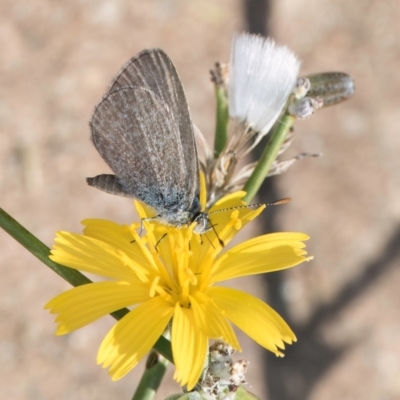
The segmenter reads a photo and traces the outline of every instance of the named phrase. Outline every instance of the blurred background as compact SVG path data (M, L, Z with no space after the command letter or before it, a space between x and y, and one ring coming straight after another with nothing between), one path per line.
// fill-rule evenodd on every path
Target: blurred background
M323 157L301 160L287 174L268 180L259 197L260 202L292 197L292 203L268 210L244 232L244 237L276 230L302 231L312 236L307 247L316 260L284 272L271 274L264 279L241 280L233 284L250 289L270 303L289 323L298 337L298 343L288 347L285 359L277 359L241 335L244 352L236 356L251 361L248 378L254 392L266 400L334 400L339 399L400 400L400 133L400 73L400 1L352 0L191 0L98 0L58 2L50 0L0 0L0 205L50 247L56 230L81 231L80 220L89 217L105 218L130 224L135 217L131 201L102 193L87 186L84 178L109 171L89 139L88 123L93 109L119 69L129 58L144 48L157 47L164 49L174 62L184 84L194 123L212 140L215 120L213 90L208 73L216 61L227 61L233 33L245 30L269 35L292 49L302 61L301 75L329 70L348 72L356 82L356 94L350 101L322 110L308 120L295 124L295 142L283 158L288 158L302 152L323 153ZM54 337L54 318L42 309L47 301L70 286L0 230L0 399L26 400L69 399L130 399L143 369L143 363L121 381L113 382L95 362L98 346L114 321L110 316L65 337ZM171 380L172 367L156 399L160 400L180 389Z

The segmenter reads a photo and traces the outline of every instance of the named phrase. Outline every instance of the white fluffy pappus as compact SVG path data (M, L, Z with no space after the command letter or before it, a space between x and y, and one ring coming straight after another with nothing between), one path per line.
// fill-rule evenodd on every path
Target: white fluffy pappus
M274 40L251 34L244 33L235 36L233 40L229 68L229 79L228 90L229 112L230 117L243 121L245 125L258 133L258 139L268 133L279 116L289 96L294 89L300 66L300 62L291 50L286 47L276 45Z

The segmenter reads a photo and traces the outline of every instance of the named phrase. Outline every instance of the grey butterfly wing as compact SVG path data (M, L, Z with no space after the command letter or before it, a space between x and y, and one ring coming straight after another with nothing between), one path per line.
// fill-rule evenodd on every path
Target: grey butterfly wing
M152 92L159 98L161 102L168 106L172 118L178 130L181 142L184 150L183 154L186 167L186 182L185 187L190 189L190 197L198 196L199 192L199 170L198 159L194 135L193 126L188 105L182 84L177 72L172 62L165 52L160 49L149 49L143 51L133 58L124 66L111 85L109 91L111 93L119 88L128 86L135 87L140 87L148 89Z
M133 87L141 87L149 89L154 93L168 105L174 115L180 115L182 103L188 108L182 84L175 68L172 62L163 50L159 49L148 49L141 52L130 60L121 70L110 85L108 92L112 93L120 88L128 86Z
M190 174L185 158L185 153L187 149L181 139L181 133L170 108L151 91L143 88L135 87L122 87L112 93L108 93L97 107L90 123L92 130L92 140L100 154L114 172L125 194L138 198L156 209L159 214L172 213L181 210L189 210L194 200L195 188L189 178ZM190 190L193 194L189 195Z
M197 153L190 114L183 88L176 70L168 56L162 50L154 49L144 51L130 60L117 76L103 100L96 108L90 124L92 128L92 138L99 152L116 174L89 178L87 183L108 192L137 197L150 205L155 201L158 209L171 207L170 202L181 209L195 209L199 194L199 170ZM123 120L119 120L119 105L125 109ZM146 183L147 171L157 180ZM132 99L127 98L127 94L133 94ZM105 109L107 117L101 115ZM154 152L162 156L153 157ZM150 161L142 163L143 158ZM115 148L121 137L121 143ZM148 112L153 113L150 119ZM165 124L159 123L166 120ZM175 198L180 196L180 200Z

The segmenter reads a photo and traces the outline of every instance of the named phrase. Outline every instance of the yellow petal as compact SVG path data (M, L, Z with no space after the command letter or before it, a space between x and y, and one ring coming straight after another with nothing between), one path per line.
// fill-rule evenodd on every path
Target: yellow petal
M237 207L238 206L245 205L245 204L241 199L246 195L246 191L238 191L227 195L223 197L219 200L211 207L209 211L211 213L220 209Z
M51 254L49 258L62 265L75 269L119 280L137 282L138 280L135 272L129 266L125 265L123 254L124 253L108 244L93 238L77 234L66 232L58 232ZM133 258L129 257L131 262L146 270L153 268L150 263L143 263L141 257L138 262Z
M209 216L212 224L217 232L220 239L227 245L230 241L241 229L262 212L266 205L261 205L255 209L246 205L241 199L245 196L246 192L240 191L226 196L221 199L212 206L209 212ZM207 236L212 243L213 247L219 248L220 245L214 229L206 233Z
M217 305L225 314L228 319L229 319L255 341L262 346L273 352L278 356L284 356L280 350L285 348L285 342L290 344L297 339L294 334L284 320L269 306L260 300L246 293L233 289L221 287L211 287L207 290L207 294L214 300Z
M238 277L276 271L292 267L313 258L311 257L306 257L305 245L302 241L309 240L308 236L302 233L283 232L264 235L247 241L233 248L225 253L213 266L211 282L214 283Z
M157 215L156 211L151 207L144 203L140 201L135 199L134 201L134 205L141 219L151 218Z
M200 194L199 198L202 212L203 211L205 211L206 207L207 198L206 187L206 179L204 174L201 170L200 172Z
M123 225L118 224L112 221L100 219L86 219L81 222L84 227L83 231L85 236L91 237L102 241L115 247L127 246L129 248L131 243L134 239L133 233L129 226Z
M249 222L262 212L265 207L264 204L256 209L248 207L241 199L245 196L246 192L240 191L225 196L214 204L209 211L209 218L213 228L202 235L193 235L190 245L191 250L195 256L190 259L190 266L194 273L199 274L205 270L208 275L211 265L206 265L213 261L216 256L222 249L220 239L225 247L235 235Z
M86 219L81 222L85 227L83 231L84 235L101 241L108 244L112 247L122 251L138 263L147 263L148 259L143 252L141 247L137 241L138 235L134 228L138 228L140 224L135 224L130 227L126 225L120 225L112 221L97 219Z
M118 380L128 373L153 346L164 331L173 313L173 307L158 296L143 303L133 310L119 321L109 332L103 341L99 349L97 360L98 364L103 364L103 368L109 368L109 375L111 375L113 380Z
M193 297L190 297L191 303L191 307L195 315L196 323L206 336L212 339L217 339L229 344L236 350L241 351L240 345L230 324L223 314L218 308L211 298L202 292L197 291Z
M208 348L208 340L205 334L200 330L196 324L192 309L183 308L177 302L175 309L172 325L171 339L174 361L176 368L174 379L182 385L187 385L188 390L191 390L197 383L201 375L206 359Z
M45 308L50 309L50 313L54 314L58 314L56 321L58 324L56 334L61 335L69 333L90 323L116 310L147 300L149 297L149 290L144 284L135 285L125 282L99 282L84 285L74 288L63 293L56 297L46 304Z

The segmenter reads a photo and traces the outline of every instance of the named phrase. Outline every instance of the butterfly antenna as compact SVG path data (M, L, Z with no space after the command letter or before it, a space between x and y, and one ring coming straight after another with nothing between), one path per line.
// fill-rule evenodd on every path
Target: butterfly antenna
M291 200L291 198L285 198L278 200L271 203L266 203L254 204L238 206L221 209L214 211L208 214L211 215L217 213L225 212L239 209L252 208L256 208L264 205L267 206L273 206L285 204L289 203Z

